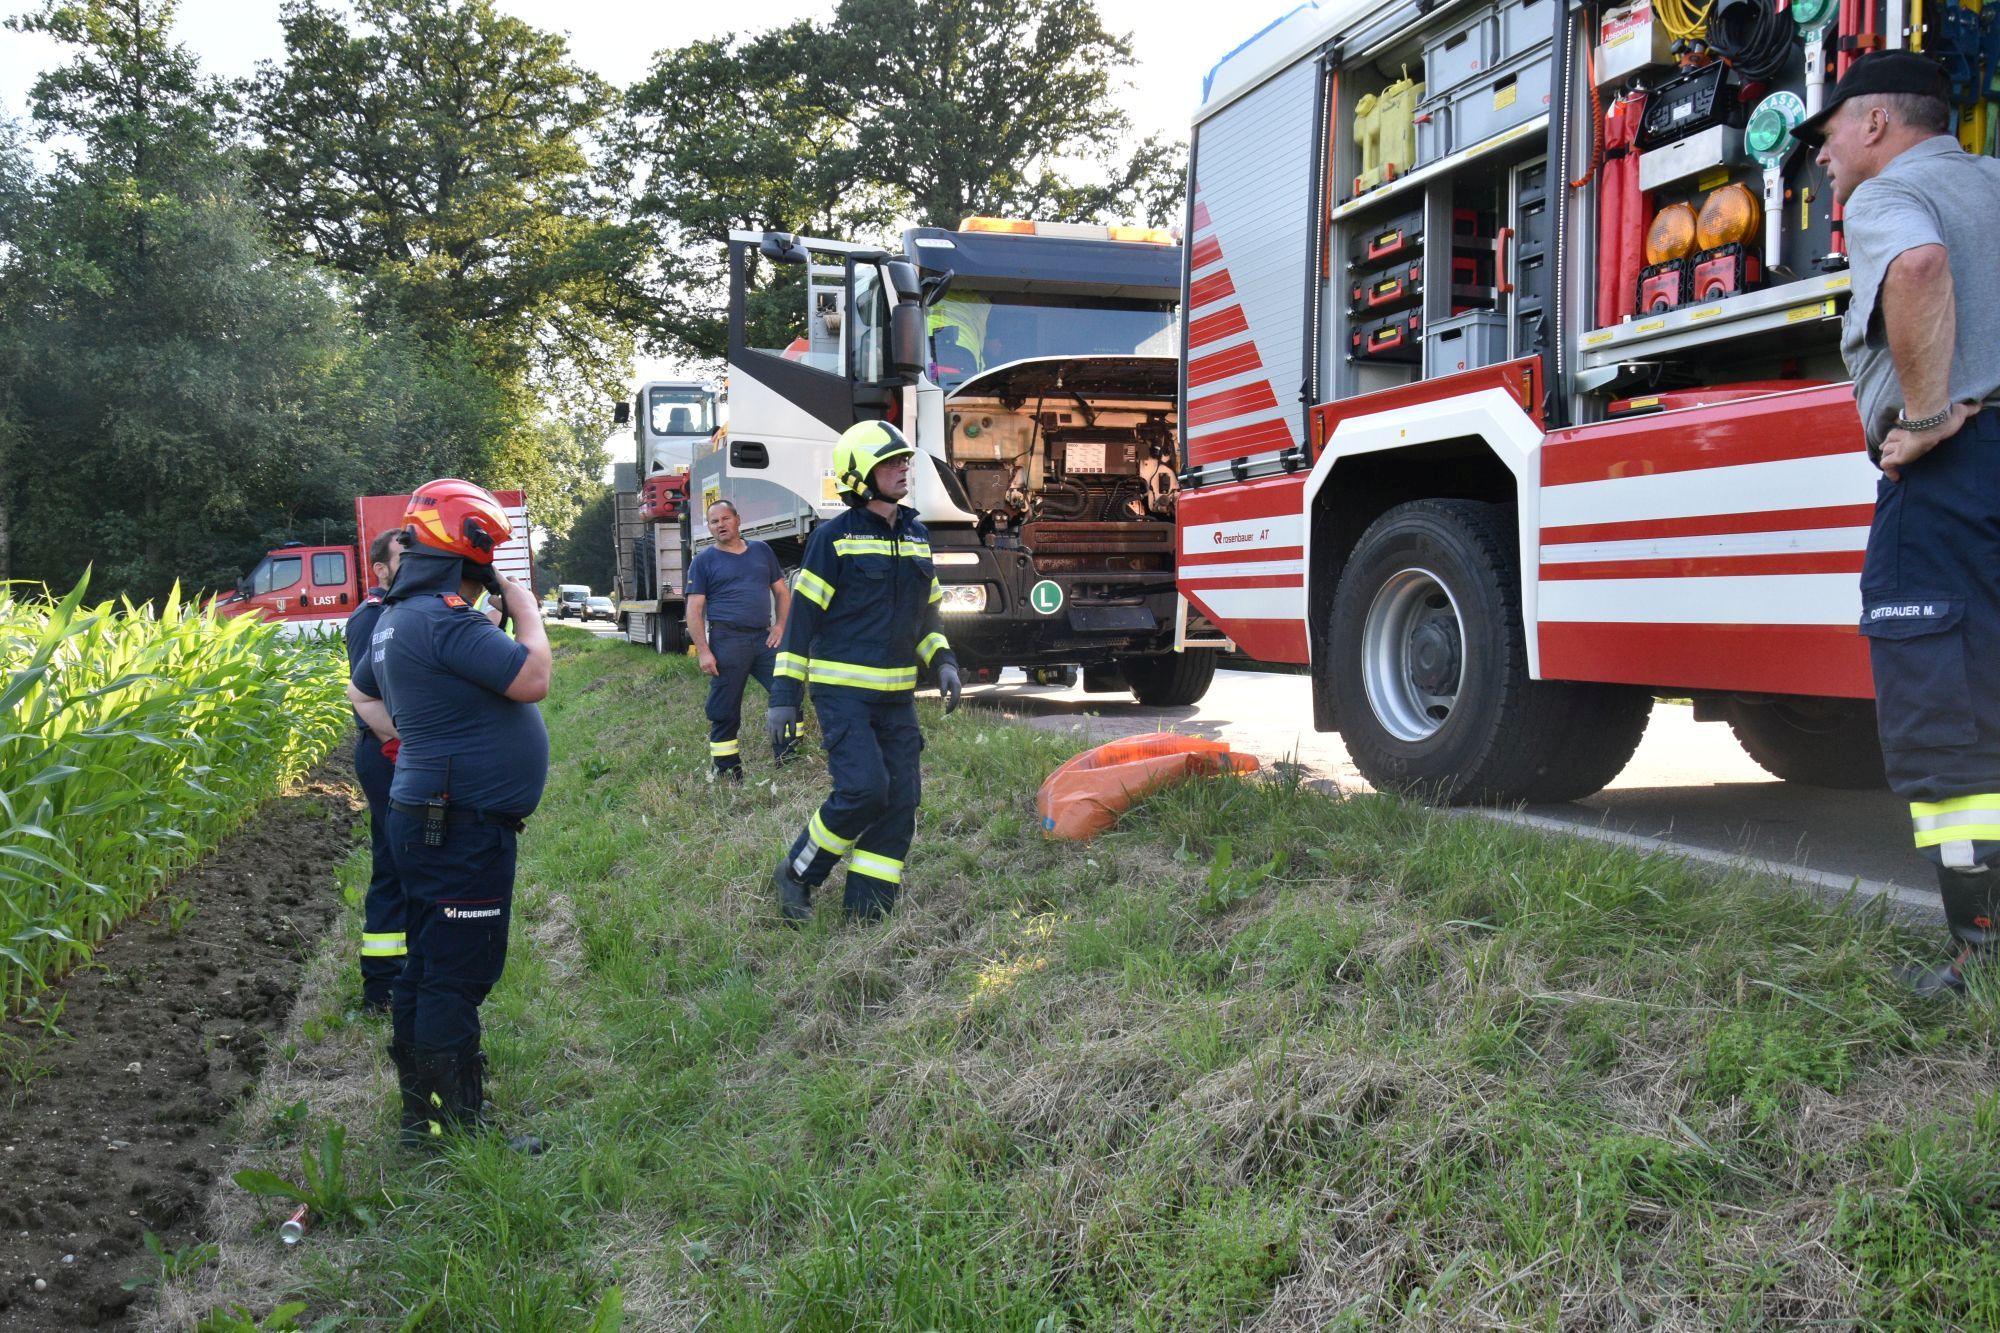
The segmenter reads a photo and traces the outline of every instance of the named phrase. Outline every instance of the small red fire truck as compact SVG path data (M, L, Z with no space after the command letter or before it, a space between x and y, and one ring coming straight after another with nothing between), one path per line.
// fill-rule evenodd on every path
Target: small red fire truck
M283 624L287 633L316 632L340 628L365 596L370 578L366 552L379 533L401 527L409 495L361 496L354 501L359 545L311 545L293 542L270 551L240 580L235 593L218 603L218 613L226 617L253 614ZM495 495L507 513L516 535L495 552L495 566L505 578L533 588L533 565L523 493L519 491L495 491Z

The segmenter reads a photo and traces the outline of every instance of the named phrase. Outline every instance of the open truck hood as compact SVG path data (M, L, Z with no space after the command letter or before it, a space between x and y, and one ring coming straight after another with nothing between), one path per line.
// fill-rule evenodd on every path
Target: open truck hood
M1175 357L1122 355L1058 356L1025 359L1001 365L968 378L947 395L947 402L966 397L990 397L1012 402L1027 402L1038 398L1071 399L1080 396L1119 399L1155 399L1172 404L1178 394L1178 361Z

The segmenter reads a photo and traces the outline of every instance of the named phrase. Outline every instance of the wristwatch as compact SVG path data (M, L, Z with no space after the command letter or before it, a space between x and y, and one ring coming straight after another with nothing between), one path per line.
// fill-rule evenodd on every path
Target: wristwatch
M1932 430L1947 423L1952 415L1952 409L1949 403L1945 409L1931 416L1916 420L1907 420L1899 413L1893 424L1895 429L1915 433L1920 433Z

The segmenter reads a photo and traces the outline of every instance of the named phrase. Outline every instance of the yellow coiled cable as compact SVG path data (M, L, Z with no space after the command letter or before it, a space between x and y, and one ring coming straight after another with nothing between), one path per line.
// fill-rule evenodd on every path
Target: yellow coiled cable
M1672 39L1679 41L1705 40L1709 19L1715 0L1709 0L1698 7L1689 0L1654 0L1653 7L1656 16Z

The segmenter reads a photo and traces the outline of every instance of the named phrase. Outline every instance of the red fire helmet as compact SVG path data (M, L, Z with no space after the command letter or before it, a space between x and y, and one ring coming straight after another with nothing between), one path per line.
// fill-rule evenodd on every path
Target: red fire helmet
M492 564L495 549L512 536L511 524L505 512L491 492L472 483L452 478L442 478L423 485L412 496L403 516L416 543L484 564Z

